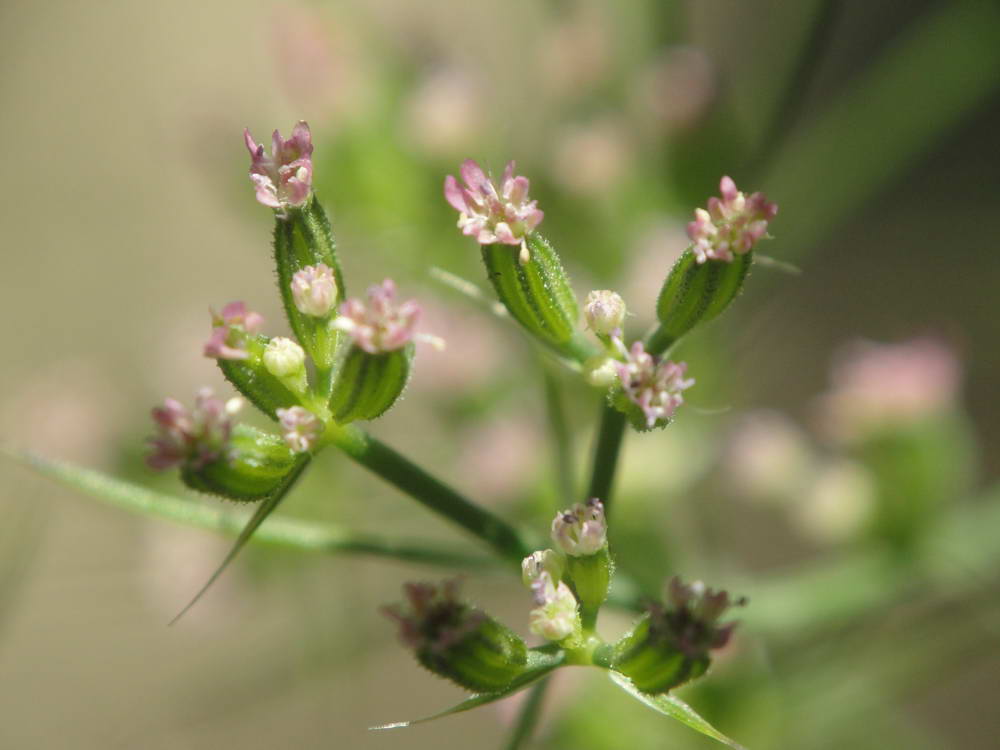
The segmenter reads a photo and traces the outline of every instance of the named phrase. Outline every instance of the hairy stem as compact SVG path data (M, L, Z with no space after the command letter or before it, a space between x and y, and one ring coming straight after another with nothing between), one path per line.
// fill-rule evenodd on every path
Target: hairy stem
M356 427L331 425L326 438L351 458L436 513L450 520L491 545L503 557L518 564L530 551L516 530L502 519L462 495L401 455L390 447Z

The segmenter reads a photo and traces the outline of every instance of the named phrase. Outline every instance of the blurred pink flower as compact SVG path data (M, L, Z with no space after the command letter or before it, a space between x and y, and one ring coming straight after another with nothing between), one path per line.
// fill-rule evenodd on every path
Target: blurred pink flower
M300 406L294 406L286 409L282 408L277 409L276 413L282 429L284 439L289 449L296 453L304 453L313 450L322 431L323 424L313 413Z
M714 197L708 198L708 211L700 208L695 210L695 221L688 223L687 232L694 244L693 249L698 263L703 263L710 259L732 262L734 254L744 254L750 251L758 240L766 234L768 223L778 212L777 204L768 202L762 193L754 193L747 197L737 189L732 179L725 175L720 182L721 199Z
M295 306L303 314L318 317L326 317L335 303L338 291L336 281L332 269L321 262L314 266L306 266L294 274L291 283L291 289Z
M910 423L950 408L954 404L961 375L960 366L953 352L939 341L922 338L897 344L855 343L838 356L832 370L832 388L822 400L823 425L826 432L835 439L850 440L862 438L881 429Z
M461 175L466 187L461 187L455 177L447 175L444 185L444 194L446 199L460 214L458 225L466 236L474 236L480 244L492 244L496 243L520 245L522 262L527 262L529 256L524 240L540 223L544 215L537 207L537 202L528 198L529 182L527 177L513 175L515 164L513 160L507 164L499 190L474 160L468 159L461 165Z
M382 284L369 287L367 307L360 299L354 298L349 299L341 305L340 314L333 322L332 326L351 335L356 345L369 353L376 354L400 349L414 338L414 329L422 310L414 299L395 306L396 285L391 279L385 279Z
M244 302L237 301L227 304L223 309L221 315L210 309L213 329L210 337L204 346L204 355L209 358L234 360L245 359L249 356L245 348L247 336L257 335L263 324L263 317L257 313L248 310Z
M261 204L279 210L282 214L291 206L299 206L305 203L311 193L312 177L312 167L311 156L313 149L309 127L306 122L300 121L294 126L291 138L285 141L276 129L272 135L272 150L270 156L266 155L264 145L255 143L248 129L244 129L244 139L251 158L250 178L256 188L256 198Z

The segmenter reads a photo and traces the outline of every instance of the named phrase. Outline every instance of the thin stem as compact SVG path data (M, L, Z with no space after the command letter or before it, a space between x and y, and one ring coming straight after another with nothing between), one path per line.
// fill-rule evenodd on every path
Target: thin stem
M607 515L611 501L611 492L626 424L626 416L606 403L602 403L601 420L595 447L592 474L587 497L598 497L603 503Z
M575 484L575 470L573 458L572 440L567 422L564 404L557 377L550 366L542 362L547 416L549 431L554 452L555 476L562 503L567 506L573 503L576 495Z
M550 678L546 677L536 683L529 691L522 705L517 724L509 740L505 746L505 750L520 750L532 735L540 715L543 699Z
M794 125L806 100L806 92L813 79L828 48L842 4L839 0L821 0L812 20L807 37L802 44L793 69L767 124L762 137L745 171L748 176L757 179L762 171L766 168Z
M351 458L426 507L450 520L491 545L503 557L518 564L530 551L516 530L506 522L462 495L401 455L385 444L356 427L331 425L326 438Z

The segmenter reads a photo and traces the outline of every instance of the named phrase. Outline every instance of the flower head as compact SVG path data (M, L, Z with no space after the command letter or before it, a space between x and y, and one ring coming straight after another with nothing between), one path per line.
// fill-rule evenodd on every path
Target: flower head
M536 607L530 611L529 626L532 632L550 641L560 641L579 631L581 625L577 602L570 588L564 582L554 583L548 572L543 572L531 586Z
M727 644L735 627L735 622L720 624L719 619L732 607L745 605L747 601L745 597L733 600L726 591L707 588L700 580L686 585L675 575L666 586L666 604L653 603L648 606L650 621L650 636L655 639L667 640L686 655L694 657L705 655L709 650L720 648Z
M400 349L414 338L414 329L422 309L414 299L395 306L394 301L396 286L392 279L386 279L381 284L369 287L367 307L360 299L350 298L340 306L340 314L332 323L333 327L348 332L353 338L355 344L365 351L376 354Z
M315 266L306 266L293 275L291 285L293 301L296 307L302 314L317 317L326 317L330 312L336 301L338 290L333 270L323 263L319 263Z
M587 297L584 309L585 318L590 329L598 334L610 335L622 328L626 314L626 305L621 296L611 290L596 290L590 292Z
M411 648L441 654L461 642L465 637L476 631L486 619L485 614L459 599L460 579L449 579L438 585L427 583L408 583L404 585L404 593L407 600L406 605L391 605L383 608L383 613L398 622L400 639Z
M694 385L694 379L685 379L686 364L663 360L646 352L642 341L635 341L630 350L626 350L620 340L615 339L625 359L624 363L619 361L616 365L619 382L625 395L641 409L647 420L647 426L652 428L659 419L668 420L683 402L682 391Z
M223 309L221 315L210 309L213 327L211 336L204 346L204 355L211 358L236 360L245 359L249 356L245 346L248 337L258 333L263 324L263 317L257 313L248 310L244 302L238 301L227 304Z
M514 176L514 161L507 163L499 190L474 160L469 159L462 163L460 174L466 186L460 186L456 178L450 175L445 178L444 195L449 204L461 214L457 225L465 235L474 236L481 245L498 243L521 246L521 260L526 263L529 259L525 238L540 224L544 215L537 207L537 202L528 198L529 180L524 176Z
M286 445L295 453L305 453L313 450L323 429L323 424L313 413L300 406L295 406L288 408L280 408L275 411L280 423Z
M212 389L204 388L197 393L194 410L189 411L177 401L171 398L166 399L163 406L154 408L151 413L157 429L157 434L149 440L152 450L146 460L148 465L155 470L163 470L176 466L197 470L227 455L234 417L242 406L242 399L237 397L226 402L214 397Z
M285 141L276 129L272 136L272 149L270 155L265 154L264 144L257 144L247 128L244 132L245 144L251 156L250 178L256 188L256 198L261 204L278 210L283 214L290 206L302 206L311 194L312 168L311 156L313 149L309 127L306 122L300 121L294 126L291 138Z
M708 201L708 210L700 208L695 210L695 220L687 225L687 234L694 243L693 249L698 263L703 263L710 259L731 262L736 254L745 254L765 235L769 222L777 214L778 208L776 204L768 202L762 193L756 192L747 197L737 189L732 179L725 175L720 182L721 199L712 196Z
M562 578L565 566L565 560L560 554L550 549L542 551L536 551L522 560L522 579L525 585L531 587L544 574L548 574L553 581L558 581Z
M575 557L589 556L598 553L607 543L607 525L604 513L603 503L598 498L592 498L584 504L578 503L571 508L557 514L552 523L551 534L553 541L562 552Z

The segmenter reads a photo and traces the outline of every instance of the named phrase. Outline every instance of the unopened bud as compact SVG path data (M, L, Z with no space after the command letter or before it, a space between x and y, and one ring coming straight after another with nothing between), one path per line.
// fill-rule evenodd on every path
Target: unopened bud
M598 388L608 388L619 381L618 370L618 361L608 355L600 354L588 358L583 365L584 378L587 383Z
M622 329L626 314L626 305L621 296L611 290L597 290L589 293L584 308L584 313L588 326L596 333L600 335L611 335L614 331Z
M306 266L294 274L291 283L291 289L294 303L296 307L302 314L320 318L327 317L336 303L338 290L333 270L324 263L319 263L315 266Z
M269 342L263 354L263 362L268 372L278 378L290 388L299 393L304 392L307 386L307 380L305 366L305 353L301 346L291 339L284 337L276 337Z

